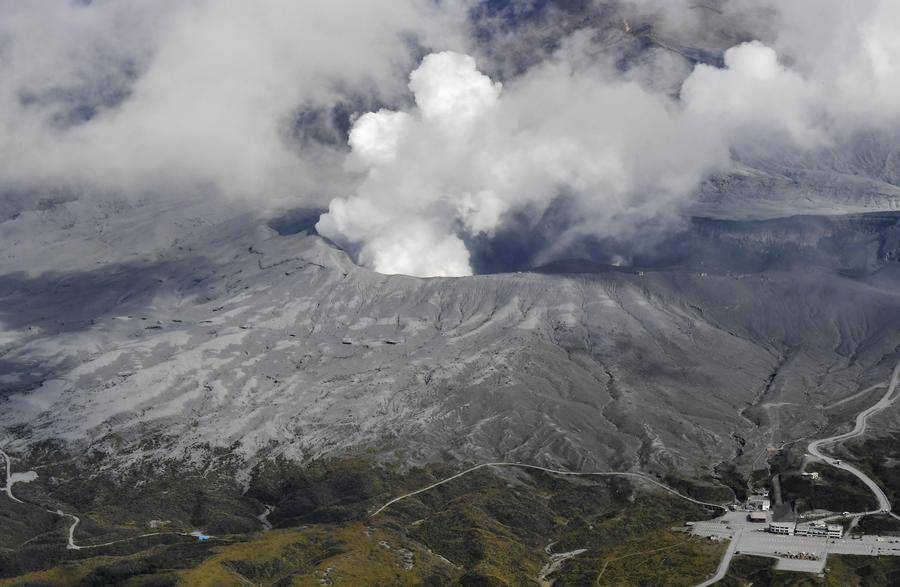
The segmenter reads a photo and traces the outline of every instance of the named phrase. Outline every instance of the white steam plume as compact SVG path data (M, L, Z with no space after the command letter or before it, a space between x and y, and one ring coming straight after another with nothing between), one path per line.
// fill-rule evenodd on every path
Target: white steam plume
M380 272L432 276L468 275L472 272L463 237L496 231L508 210L526 205L544 208L563 191L575 196L584 219L583 230L610 235L625 235L643 220L671 212L695 188L706 172L726 162L726 151L716 136L710 138L696 119L667 97L650 93L635 83L618 81L600 69L575 69L568 58L549 62L502 88L477 70L473 57L446 52L427 56L409 78L417 107L409 113L381 111L360 116L351 133L354 163L367 167L367 177L352 197L332 200L328 214L322 217L317 230L336 241L360 246L359 260Z
M472 55L492 54L465 36L470 0L399 0L383 3L348 0L203 0L65 1L28 2L0 0L0 193L67 187L122 194L165 192L245 197L255 203L331 204L319 225L320 232L357 251L360 261L382 272L421 275L464 275L472 272L467 240L499 230L512 212L540 214L562 195L571 205L570 216L578 219L555 243L559 249L578 235L629 236L652 221L676 217L708 173L728 169L731 153L745 163L753 154L838 153L860 133L876 131L896 137L900 121L900 2L889 0L710 0L701 6L687 0L624 0L621 13L603 1L605 23L569 15L581 30L549 45L558 49L537 65L500 83L479 72ZM409 89L416 105L367 113L355 120L349 140L351 153L294 137L298 112L331 107L348 96L363 98L357 106L409 103ZM658 24L659 39L672 32L678 46L702 45L711 56L757 30L759 41L737 44L725 53L723 66L693 65L680 52L635 42L619 20L627 13ZM479 57L485 71L519 71L498 66L499 55L492 64ZM502 39L505 52L514 50L518 28ZM434 50L415 70L412 55ZM738 34L732 23L753 21ZM621 45L629 55L609 57Z
M312 192L324 170L330 188L348 179L339 172L341 155L318 146L302 148L291 136L296 114L305 108L329 107L346 95L389 101L399 98L403 76L412 67L413 42L436 47L460 45L464 3L423 0L394 0L384 3L343 0L276 0L92 1L51 0L36 2L0 0L0 186L25 188L71 186L126 194L167 190L242 197L257 201Z
M806 78L840 124L867 126L895 122L900 114L900 2L893 0L856 0L852 2L837 0L795 0L788 2L767 0L778 16L774 26L776 37L772 47L794 62L793 67Z
M407 112L380 111L359 117L351 136L353 165L367 169L364 181L350 197L335 199L317 227L325 236L359 249L359 260L381 272L429 276L470 274L472 270L464 241L468 237L497 230L510 210L542 211L562 193L574 200L581 221L559 237L559 247L576 235L626 236L647 220L673 215L689 200L706 174L727 168L731 151L810 151L839 143L844 134L874 121L894 121L900 112L900 4L871 0L843 12L849 22L834 19L832 30L847 58L831 54L832 64L815 54L817 37L798 27L794 9L778 14L783 26L775 42L788 56L756 40L727 49L722 68L699 64L683 82L677 99L629 81L612 69L584 62L584 35L575 34L552 59L501 87L479 72L472 57L448 52L429 55L409 78L417 107ZM818 10L808 2L803 15L816 22Z

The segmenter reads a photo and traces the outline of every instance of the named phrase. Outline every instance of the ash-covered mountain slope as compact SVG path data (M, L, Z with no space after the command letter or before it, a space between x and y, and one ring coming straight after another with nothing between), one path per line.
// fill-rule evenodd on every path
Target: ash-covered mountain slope
M704 182L694 209L697 214L728 219L766 219L802 214L828 215L900 210L900 152L895 134L873 131L846 138L842 143L808 152L797 152L787 148L770 149L761 153L737 153L734 169L727 173L715 175Z
M810 434L828 423L824 406L883 379L900 355L900 292L896 270L898 217L848 220L804 235L754 224L751 253L761 264L777 250L794 250L795 257L772 271L735 272L722 265L706 271L680 264L645 271L609 269L590 273L512 273L443 280L381 275L355 265L344 252L305 232L283 236L257 216L226 209L200 215L202 201L171 209L158 203L120 204L91 211L71 201L21 215L2 224L6 258L0 282L0 383L0 429L5 447L20 453L45 440L58 440L75 453L89 446L115 454L123 467L146 458L204 461L216 446L241 457L248 468L264 457L280 454L299 459L367 451L377 457L409 463L442 460L512 460L586 468L695 469L731 460L759 466L766 448ZM839 275L843 256L803 256L829 242L844 242L867 260L852 278ZM715 221L685 238L711 245L744 233L739 225Z

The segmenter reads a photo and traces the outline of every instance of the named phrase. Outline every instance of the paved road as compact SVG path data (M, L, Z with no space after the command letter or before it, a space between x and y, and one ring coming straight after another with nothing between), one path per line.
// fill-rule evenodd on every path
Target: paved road
M728 547L721 560L716 572L713 577L697 585L697 587L706 587L715 583L723 579L726 575L733 557L735 554L742 535L742 530L738 528L732 536Z
M5 484L4 489L9 499L24 504L25 502L15 497L12 492L12 481L11 460L8 454L0 448L0 455L2 455L5 461ZM79 549L80 547L74 544L74 531L80 520L77 516L65 513L60 510L48 510L48 512L64 517L72 518L74 520L68 531L68 536L67 549Z
M74 534L76 528L80 522L80 518L73 514L66 513L59 509L55 510L45 509L49 512L64 518L73 520L67 531L67 544L66 548L72 550L78 550L86 548L97 548L139 538L167 534L175 534L187 536L192 534L181 532L156 532L133 536L99 544L85 545L79 545L75 543ZM11 460L7 453L0 449L0 455L5 459L5 485L2 489L10 499L19 503L27 504L13 495L12 490L12 481ZM267 505L266 515L271 511Z
M736 553L747 554L773 555L778 552L805 552L818 554L824 558L827 554L840 554L871 555L880 554L900 556L900 537L884 537L868 535L860 538L847 538L835 539L820 537L775 534L765 531L760 524L732 520L726 524L716 521L695 522L693 533L701 537L713 536L721 538L732 538L736 546Z
M373 512L369 517L377 515L393 504L405 499L427 491L482 468L487 467L517 467L538 470L558 475L577 476L622 476L635 478L645 481L681 498L696 504L728 511L726 507L722 505L702 501L686 496L646 475L633 472L577 472L552 469L534 465L511 462L494 462L479 464L447 478L415 491L393 498Z
M875 495L880 509L864 513L868 514L877 513L881 511L890 512L892 508L890 501L882 489L867 475L856 467L821 453L821 447L864 435L868 425L869 417L891 406L894 400L893 396L900 379L900 363L898 363L894 370L886 392L878 402L857 415L855 425L851 431L831 437L813 441L808 446L808 452L812 455L835 467L849 472L861 480Z
M735 518L730 524L698 523L695 527L696 533L730 539L730 543L715 575L696 587L705 587L721 580L726 574L732 558L740 546L740 553L771 554L775 552L800 551L821 553L823 566L825 556L830 552L845 554L887 554L900 555L900 544L884 543L877 540L859 541L847 539L835 540L789 536L780 536L747 529ZM882 411L892 405L900 377L900 362L893 371L885 393L878 402L857 415L854 428L849 432L809 442L808 453L830 465L849 472L861 480L874 493L879 505L878 510L853 514L857 516L887 512L900 521L900 517L891 512L892 506L884 491L867 475L856 467L821 453L821 447L864 435L867 429L869 417ZM885 385L881 383L873 386L825 408L833 407ZM837 515L822 519L825 521L846 516Z
M171 531L155 532L132 536L98 544L80 545L76 544L74 538L74 533L76 528L80 522L80 518L73 514L69 514L59 510L48 510L47 511L55 514L61 517L70 518L72 522L68 530L67 537L67 544L66 548L70 550L76 550L98 548L146 537L164 535L173 535L192 536L191 533Z
M894 537L866 536L859 538L849 538L835 539L820 537L778 535L764 531L763 525L746 521L746 512L732 512L719 519L711 521L696 522L693 527L693 534L702 537L715 537L731 541L715 575L696 587L709 586L725 577L733 555L767 556L779 558L780 562L778 568L785 570L800 570L808 572L823 572L828 554L845 554L871 556L884 555L900 556L900 538ZM811 553L817 555L818 560L805 560L784 558L778 555L789 552L798 553Z
M874 481L857 468L822 454L819 450L821 446L838 442L861 435L865 433L869 416L884 410L893 403L892 397L900 379L900 362L894 369L886 394L874 405L857 415L855 428L849 432L811 442L807 448L810 453L830 465L847 471L861 479L870 489L878 500L880 509L887 512L891 512L891 505L887 497ZM397 497L387 502L372 513L370 517L377 515L393 504L405 499L427 491L482 468L490 466L502 466L528 468L560 475L591 476L627 476L641 479L657 486L677 496L698 504L728 511L724 506L701 501L688 497L646 475L630 472L578 472L555 470L534 465L506 462L493 462L480 464L418 490ZM863 391L870 391L880 385L876 385ZM864 513L879 513L876 511Z
M823 407L824 410L829 410L843 404L854 400L862 396L867 394L875 389L883 388L887 386L888 382L880 382L853 395L842 399Z
M68 530L67 543L67 549L76 550L98 548L146 537L164 535L194 536L194 534L184 532L170 531L156 532L127 537L102 543L85 545L79 545L74 542L74 533L77 526L80 522L80 518L73 514L69 514L59 510L46 510L61 517L69 518L73 520Z
M77 550L82 548L74 543L74 535L75 529L80 522L80 518L73 514L69 514L65 513L60 510L53 511L51 510L46 510L63 517L71 518L73 521L68 531L67 538L67 549Z

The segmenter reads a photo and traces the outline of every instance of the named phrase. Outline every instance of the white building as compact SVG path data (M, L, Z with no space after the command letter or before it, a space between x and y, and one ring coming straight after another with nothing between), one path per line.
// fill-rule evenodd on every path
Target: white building
M837 538L841 538L843 534L843 529L842 525L828 524L824 522L813 522L798 526L795 530L795 535L803 536Z
M768 521L768 514L763 511L753 511L748 514L747 519L748 521L756 523L764 523Z
M771 504L770 499L766 496L762 495L753 495L747 499L746 506L748 510L769 511Z
M793 535L795 531L796 527L796 523L792 522L770 522L768 529L770 533L771 532L777 534L789 535Z

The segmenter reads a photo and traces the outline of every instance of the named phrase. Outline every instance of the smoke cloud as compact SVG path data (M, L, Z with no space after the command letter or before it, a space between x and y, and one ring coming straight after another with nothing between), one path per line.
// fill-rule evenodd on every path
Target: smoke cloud
M0 193L65 189L122 195L165 193L244 199L254 206L328 206L317 229L377 271L425 276L470 275L472 265L466 243L496 234L514 218L538 218L564 200L568 221L543 256L549 259L583 236L631 239L675 222L692 205L703 179L758 156L853 157L852 149L861 132L897 137L900 118L900 6L895 0L712 0L701 6L687 1L638 0L586 3L578 12L563 7L542 13L532 2L504 13L471 0L319 1L158 0L28 3L0 0ZM540 50L516 45L540 39Z
M818 38L798 28L818 11L808 4L799 14L795 6L776 18L785 25L773 42L785 55L759 41L744 42L725 50L722 67L698 63L683 81L676 97L669 96L640 81L641 71L623 72L590 63L590 49L583 34L573 35L553 57L502 87L479 72L472 57L451 53L431 54L409 78L417 106L407 112L382 111L361 116L351 132L352 158L368 172L354 195L333 200L318 226L321 233L359 251L359 260L381 272L429 276L469 275L471 268L464 240L482 234L490 235L501 226L507 213L525 209L538 216L564 193L580 219L559 236L555 247L560 250L578 236L628 237L631 232L672 216L691 200L704 176L728 169L732 153L812 151L839 143L848 130L896 116L900 32L894 6L884 2L865 2L843 15L853 25L832 22L847 58L816 56Z
M731 144L749 140L756 143L771 139L772 133L783 134L780 138L805 147L813 147L825 141L824 131L821 127L825 114L817 103L817 94L808 82L797 73L780 64L775 50L755 41L730 48L724 53L724 68L718 68L702 64L697 66L681 88L681 100L694 115L705 119L715 132L723 133Z
M707 171L727 162L727 152L716 137L709 138L697 119L667 97L648 92L636 83L616 80L611 73L574 62L566 50L560 56L503 87L478 71L473 57L449 52L428 55L409 78L416 106L408 112L378 111L358 118L350 134L353 164L366 168L366 177L353 196L333 200L317 227L320 233L348 246L359 245L359 260L383 273L454 276L471 274L468 252L462 236L489 235L502 224L506 212L526 206L539 213L564 191L578 202L583 222L571 229L623 235L647 218L669 212L695 188Z
M817 95L826 102L830 112L842 124L884 124L900 116L900 32L900 4L891 0L861 0L857 2L800 0L789 3L772 3L777 12L775 49L791 59L796 69L812 84Z
M294 136L296 118L304 111L359 97L366 103L401 100L402 80L414 62L417 47L459 46L463 6L426 0L400 0L384 3L335 0L245 2L236 0L138 1L125 3L107 0L80 2L60 0L36 3L1 0L0 11L0 180L5 187L77 186L118 193L181 191L248 198L260 201L281 196L308 197L321 184L334 188L344 180L337 172L342 154L316 144L300 145Z

